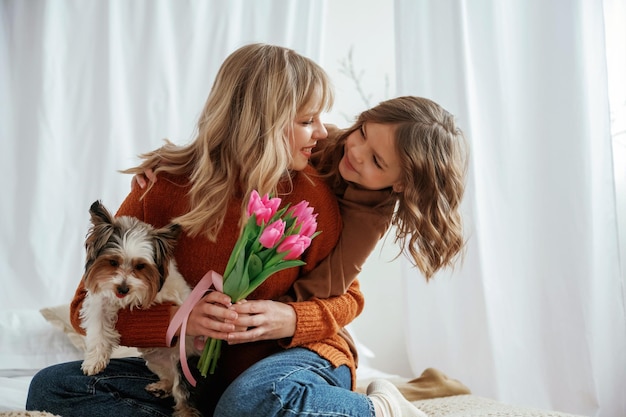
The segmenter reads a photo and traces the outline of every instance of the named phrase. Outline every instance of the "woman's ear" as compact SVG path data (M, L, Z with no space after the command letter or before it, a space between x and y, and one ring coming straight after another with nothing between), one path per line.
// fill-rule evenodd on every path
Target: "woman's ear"
M392 185L393 192L399 193L403 192L404 188L404 185L400 182L398 182Z

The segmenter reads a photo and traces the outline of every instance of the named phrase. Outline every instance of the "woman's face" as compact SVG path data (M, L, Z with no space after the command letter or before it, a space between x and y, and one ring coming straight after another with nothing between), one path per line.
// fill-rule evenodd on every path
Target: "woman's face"
M310 110L298 115L292 126L290 137L292 163L289 169L296 171L301 171L307 166L313 150L318 140L327 139L328 133L320 118L320 113L316 110ZM313 108L311 105L307 107Z
M403 188L401 181L401 166L395 143L395 130L393 125L366 122L346 138L344 155L339 165L339 171L344 180L355 183L366 189L377 190L392 187L397 192L401 192Z

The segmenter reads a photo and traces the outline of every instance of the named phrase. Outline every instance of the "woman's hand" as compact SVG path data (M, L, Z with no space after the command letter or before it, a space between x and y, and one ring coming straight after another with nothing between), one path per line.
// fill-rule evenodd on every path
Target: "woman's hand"
M230 297L218 291L212 291L205 295L194 307L190 313L188 319L186 332L187 336L206 338L210 337L217 339L227 340L229 333L238 330L237 326L233 322L238 318L238 314L233 308Z
M296 322L296 314L294 309L290 305L276 301L264 300L248 300L236 304L232 306L232 310L237 313L237 318L232 322L238 329L229 333L227 338L228 344L234 344L265 340L273 340L291 337L295 334Z
M143 174L137 174L132 177L131 182L131 188L132 190L135 186L139 186L142 190L143 189L147 188L148 182L155 183L157 182L157 177L154 173L152 169L146 169Z

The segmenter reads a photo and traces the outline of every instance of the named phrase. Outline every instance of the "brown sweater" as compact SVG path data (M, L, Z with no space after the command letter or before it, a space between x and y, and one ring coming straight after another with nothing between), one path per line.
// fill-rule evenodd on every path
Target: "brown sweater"
M355 361L352 345L338 333L362 311L364 304L358 281L354 281L345 293L337 297L290 303L297 314L296 331L292 338L278 341L266 341L235 345L223 344L218 373L213 377L219 379L218 384L224 386L255 362L284 348L300 346L310 349L331 362L334 366L347 365L352 371L354 386L355 376ZM318 230L322 231L303 255L306 265L281 271L269 278L247 298L277 300L286 295L299 276L313 270L331 251L337 243L341 229L341 219L335 196L325 183L317 177L312 167L305 170L308 175L296 174L293 180L293 190L289 195L281 196L283 204L307 200L318 214ZM175 255L179 269L191 287L195 285L209 269L222 274L238 235L241 199L233 199L229 205L227 217L215 244L202 236L192 237L182 234L177 244ZM163 175L142 200L140 196L144 192L136 186L122 204L117 214L134 216L157 227L165 226L171 219L184 213L188 206L188 193L190 185L186 178ZM147 309L124 310L120 312L117 328L121 335L121 344L136 347L166 346L165 335L170 320L169 305L158 305ZM85 296L84 283L80 282L71 305L71 320L76 330L81 332L79 314Z

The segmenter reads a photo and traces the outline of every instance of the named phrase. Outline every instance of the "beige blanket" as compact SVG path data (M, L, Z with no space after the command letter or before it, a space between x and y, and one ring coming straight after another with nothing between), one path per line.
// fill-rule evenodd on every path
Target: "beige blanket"
M471 394L471 390L458 380L450 378L440 371L434 368L427 368L419 377L409 380L398 378L390 378L389 380L395 384L403 395L410 401L413 401L451 396ZM368 384L372 380L360 380L356 391L364 393Z

